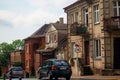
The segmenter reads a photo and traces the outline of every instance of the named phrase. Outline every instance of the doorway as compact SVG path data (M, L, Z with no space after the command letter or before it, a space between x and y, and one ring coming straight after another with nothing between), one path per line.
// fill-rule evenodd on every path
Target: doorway
M90 61L89 52L89 41L86 41L84 42L85 46L84 50L85 48L85 65L90 65Z
M114 38L114 69L120 69L120 38Z

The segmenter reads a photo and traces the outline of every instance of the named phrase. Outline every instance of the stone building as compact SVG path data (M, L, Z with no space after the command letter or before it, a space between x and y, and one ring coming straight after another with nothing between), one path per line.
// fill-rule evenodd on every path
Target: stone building
M119 55L120 49L120 0L77 0L76 2L64 8L64 12L65 11L67 15L68 33L68 53L69 53L68 57L71 64L73 64L73 75L89 75L96 74L109 75L120 74L120 53Z

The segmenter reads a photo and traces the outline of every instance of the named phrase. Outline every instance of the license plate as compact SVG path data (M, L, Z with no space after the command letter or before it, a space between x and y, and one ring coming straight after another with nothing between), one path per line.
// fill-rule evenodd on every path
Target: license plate
M65 67L61 67L60 70L66 70L66 68Z

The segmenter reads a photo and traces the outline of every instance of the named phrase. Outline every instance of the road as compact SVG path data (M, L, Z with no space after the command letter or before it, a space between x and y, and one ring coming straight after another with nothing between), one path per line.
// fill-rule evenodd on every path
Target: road
M43 79L31 78L24 78L21 80L50 80L48 79ZM88 78L84 79L80 78L82 79L76 78L71 78L71 80L100 80L98 79L86 79ZM63 78L59 79L57 80L67 80ZM11 79L14 80L20 80L17 78L13 78L15 79ZM5 79L5 80L9 80L10 79ZM0 79L1 80L2 80L4 79ZM108 79L103 79L106 80ZM102 78L101 80L103 80Z

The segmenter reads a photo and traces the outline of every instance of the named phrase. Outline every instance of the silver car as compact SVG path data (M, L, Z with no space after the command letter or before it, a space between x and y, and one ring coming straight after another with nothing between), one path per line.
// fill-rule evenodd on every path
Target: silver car
M22 77L20 78L24 77L24 72L22 67L11 67L6 74L6 78L17 78Z

